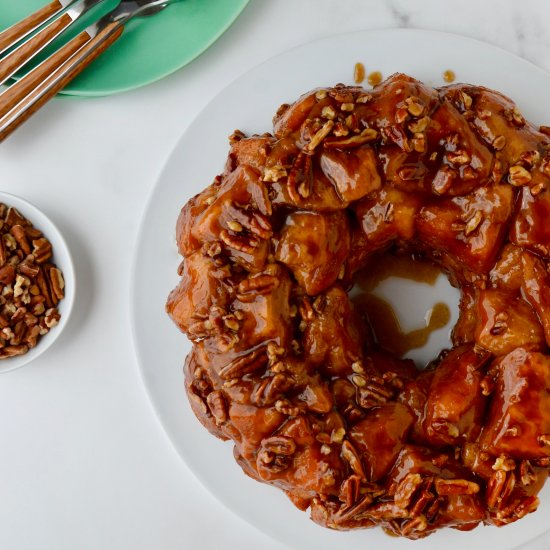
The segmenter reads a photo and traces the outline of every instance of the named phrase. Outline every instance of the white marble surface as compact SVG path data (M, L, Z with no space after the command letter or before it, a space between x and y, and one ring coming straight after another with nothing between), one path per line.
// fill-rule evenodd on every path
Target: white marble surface
M52 349L32 365L0 377L0 518L0 549L43 550L103 549L108 550L254 549L279 550L283 547L241 521L204 491L171 448L149 404L138 373L130 332L128 283L137 228L148 195L176 139L211 98L230 81L263 60L293 46L335 33L361 29L403 26L451 31L491 42L550 70L550 4L545 0L464 0L455 3L444 0L253 0L240 18L212 48L183 70L154 85L123 95L93 100L55 100L0 148L0 189L20 195L47 211L67 236L75 258L79 288L75 314L69 327Z

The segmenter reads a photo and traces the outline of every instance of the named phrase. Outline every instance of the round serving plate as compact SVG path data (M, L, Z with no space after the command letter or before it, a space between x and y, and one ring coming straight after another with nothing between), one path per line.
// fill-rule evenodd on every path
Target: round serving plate
M134 19L129 24L121 38L95 62L63 89L62 94L81 96L102 96L130 90L152 83L172 73L192 61L218 39L234 21L250 0L186 0L177 3L151 17ZM4 2L0 11L0 31L37 10L45 4L45 0L19 0ZM100 13L117 4L112 0L104 0L101 6L95 9L95 13ZM90 21L89 16L70 31L69 37L81 31Z
M550 509L550 489L543 490L539 511L505 528L480 527L468 533L447 529L416 542L388 537L379 529L350 532L335 532L317 526L291 504L281 491L254 481L244 475L233 459L231 443L218 441L200 425L190 409L183 387L182 364L191 346L163 311L167 295L178 282L177 267L180 261L175 244L175 224L180 208L187 200L207 186L222 169L228 150L227 136L237 127L248 134L269 131L273 114L281 103L292 101L311 88L339 83L353 84L354 63L363 62L368 72L381 71L386 76L401 71L432 85L443 85L443 73L449 69L455 71L458 81L487 86L501 91L515 100L527 118L541 124L550 124L550 75L519 57L487 44L459 36L431 31L395 29L359 32L335 36L301 46L269 60L239 78L219 94L197 118L181 138L165 167L147 205L138 240L133 271L131 302L135 346L144 383L159 419L178 453L207 489L231 510L251 524L291 547L302 550L359 549L395 550L413 547L417 550L483 550L489 546L503 550L522 548L548 548L550 538L546 534ZM455 311L452 322L456 320L456 294L444 280L421 292L406 290L407 281L393 280L391 294L402 291L404 309L398 313L406 317L408 311L425 311L436 302L446 301ZM425 347L415 353L415 359L423 363L434 357L447 341L449 325L442 332L434 333Z

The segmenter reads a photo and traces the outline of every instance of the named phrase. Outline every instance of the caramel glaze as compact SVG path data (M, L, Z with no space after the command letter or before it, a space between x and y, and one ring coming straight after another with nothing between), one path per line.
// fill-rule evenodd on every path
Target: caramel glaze
M550 284L548 266L550 255L550 192L550 138L527 122L510 99L484 88L459 84L435 90L405 75L394 75L372 90L343 86L314 90L276 112L273 134L247 137L235 131L224 173L183 207L177 226L177 242L184 261L180 268L181 282L168 298L167 311L194 344L185 364L185 387L196 416L215 436L233 441L235 458L249 476L283 489L296 506L309 510L315 522L337 530L380 526L392 534L418 539L444 526L467 530L481 523L504 526L537 509L537 494L547 477L550 461ZM376 346L369 325L347 297L358 271L372 264L378 253L412 254L436 264L461 291L460 316L452 334L453 349L442 351L424 371Z

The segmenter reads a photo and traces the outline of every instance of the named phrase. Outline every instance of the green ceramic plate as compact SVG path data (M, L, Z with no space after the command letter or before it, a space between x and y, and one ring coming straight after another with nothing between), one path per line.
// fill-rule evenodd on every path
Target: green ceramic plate
M231 24L245 7L249 0L183 0L153 17L131 20L122 37L106 52L76 79L66 87L62 93L83 96L101 96L126 91L151 83L168 75L190 62L210 46ZM6 28L46 4L46 0L10 0L3 3L0 9L0 30ZM113 0L105 0L100 9L104 11Z

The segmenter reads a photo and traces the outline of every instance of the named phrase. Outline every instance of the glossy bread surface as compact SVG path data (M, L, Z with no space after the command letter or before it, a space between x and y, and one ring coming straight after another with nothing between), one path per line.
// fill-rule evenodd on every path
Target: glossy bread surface
M195 344L185 363L185 387L196 416L213 435L234 441L234 456L247 475L283 489L298 508L310 511L313 521L336 530L381 526L392 534L418 539L444 526L470 530L480 523L505 525L535 510L550 464L550 369L550 297L547 288L550 241L548 230L550 159L550 137L527 122L511 101L497 92L465 84L433 89L400 73L371 90L341 85L309 92L275 113L273 133L248 137L236 130L223 174L183 207L177 225L181 282L168 299L167 312ZM454 349L444 351L423 371L376 345L368 319L348 298L356 274L383 254L411 254L435 263L462 292L459 321L453 332Z

